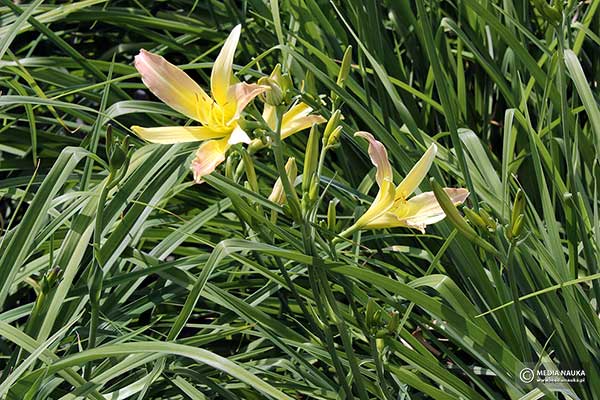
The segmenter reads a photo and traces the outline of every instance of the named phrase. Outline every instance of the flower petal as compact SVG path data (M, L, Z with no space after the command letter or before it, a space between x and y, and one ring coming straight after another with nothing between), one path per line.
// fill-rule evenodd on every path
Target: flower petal
M391 166L389 162L387 151L383 144L375 139L371 133L363 131L355 132L355 136L361 137L365 139L369 142L368 153L373 164L377 170L376 179L379 186L381 187L384 181L392 182L393 178L393 174Z
M437 201L433 192L425 192L410 199L404 204L404 208L401 212L401 222L400 226L404 226L418 229L423 232L426 226L440 221L445 218L445 214ZM468 190L463 188L443 188L455 206L463 203L469 194Z
M238 125L233 129L233 130L228 138L228 144L231 145L239 143L250 144L251 140L245 131Z
M190 165L193 172L193 176L196 183L203 183L203 177L213 172L219 164L220 165L225 159L225 154L230 146L226 138L218 140L212 140L202 143L196 152L195 158Z
M276 107L268 104L265 104L263 109L262 118L264 119L270 129L275 130L276 126Z
M311 127L314 124L320 124L326 122L326 119L319 115L309 115L313 110L311 107L303 103L300 103L295 105L282 116L281 138L284 139L298 132Z
M163 127L145 128L137 126L132 126L131 128L137 136L147 141L155 143L168 144L190 142L202 141L210 139L221 138L228 135L230 133L230 129L217 129L212 127L196 126L185 127L181 126Z
M437 151L437 146L433 143L420 159L413 167L396 189L396 199L406 199L420 184L428 172L435 158Z
M268 86L253 84L249 84L244 82L232 85L229 89L229 101L225 107L226 109L226 114L230 114L227 111L231 110L234 114L231 116L227 116L228 124L238 119L244 109L254 98L268 89Z
M213 102L203 89L181 69L170 63L162 57L142 49L139 54L135 57L135 66L142 78L143 83L149 88L152 93L169 106L190 118L206 123L207 117L205 110L208 110Z
M393 174L391 166L388 159L387 151L383 144L375 139L370 133L362 131L354 134L365 139L369 142L368 152L372 162L377 170L376 179L380 189L375 199L368 210L355 222L354 227L360 227L368 225L374 219L387 212L393 206L395 193L393 183Z
M236 25L226 40L221 50L214 63L211 75L211 90L213 98L223 107L228 101L228 91L232 80L233 70L232 68L234 56L241 32L241 25Z

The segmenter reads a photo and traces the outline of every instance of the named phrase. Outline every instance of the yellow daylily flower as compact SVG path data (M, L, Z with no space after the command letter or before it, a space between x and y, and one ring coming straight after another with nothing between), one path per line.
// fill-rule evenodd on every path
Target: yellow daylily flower
M240 82L233 76L233 59L242 28L238 25L230 33L214 63L211 75L211 97L192 79L184 71L172 64L162 57L142 49L135 59L135 66L141 75L143 83L161 100L172 108L201 124L201 126L182 126L147 128L132 125L131 129L140 137L154 143L168 144L188 142L204 141L198 149L192 167L195 182L201 183L203 176L210 174L225 158L225 154L230 146L237 143L250 143L250 139L245 131L238 124L241 113L253 98L269 88L265 86Z
M283 114L281 122L281 138L282 140L300 131L310 128L314 124L320 124L326 122L325 118L319 115L311 114L313 110L311 107L302 102L298 102ZM276 116L275 107L267 104L265 104L263 111L262 116L272 130L276 130Z
M281 127L281 140L285 139L290 136L303 130L310 128L314 124L320 124L328 121L320 115L311 114L313 109L304 103L299 102L289 108L282 116ZM271 105L265 104L263 110L262 117L272 131L276 129L276 107ZM255 139L251 141L249 148L250 152L253 153L267 146L261 139Z
M417 188L428 172L432 165L437 151L437 146L432 144L399 185L394 188L392 167L389 162L387 151L383 144L375 139L371 133L361 131L356 133L355 136L362 137L369 142L368 152L373 164L377 168L376 180L379 187L379 192L368 210L349 228L340 235L345 236L359 229L369 229L403 227L414 228L424 233L426 226L440 221L445 218L445 214L438 202L433 192L427 192L408 198ZM444 188L454 205L462 204L469 195L468 190L463 188Z

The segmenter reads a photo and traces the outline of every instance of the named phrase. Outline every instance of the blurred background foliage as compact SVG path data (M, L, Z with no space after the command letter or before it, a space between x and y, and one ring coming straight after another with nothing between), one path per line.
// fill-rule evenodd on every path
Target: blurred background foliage
M153 399L257 398L464 399L596 399L600 393L599 253L600 227L598 220L600 121L598 82L600 74L600 0L547 3L543 0L384 1L260 0L236 1L0 1L0 274L1 396L17 399L124 398ZM292 75L296 95L326 118L339 106L344 116L340 147L328 153L322 174L315 221L293 222L288 209L266 201L278 174L269 148L254 155L258 187L249 186L236 150L222 168L202 185L192 185L188 165L196 145L147 145L129 131L131 125L158 126L184 123L183 117L158 101L144 86L131 61L141 47L160 54L184 69L205 88L213 61L229 31L238 23L244 27L235 60L238 77L251 81L268 74L278 62ZM472 192L464 211L420 234L406 229L371 231L335 243L331 240L367 207L377 191L365 144L352 138L356 130L368 130L386 145L398 179L405 174L433 140L441 147L430 175L443 186L465 186ZM522 367L585 370L584 383L525 384L518 378ZM286 139L282 152L302 165L308 132ZM352 68L343 88L335 83L347 47L352 45ZM124 166L109 162L106 149L124 143L129 155Z

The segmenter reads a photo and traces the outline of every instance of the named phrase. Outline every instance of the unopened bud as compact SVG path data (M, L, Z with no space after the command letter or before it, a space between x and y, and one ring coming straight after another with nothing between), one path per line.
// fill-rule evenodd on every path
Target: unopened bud
M376 330L380 324L381 318L381 312L378 308L376 303L371 297L367 303L365 315L365 322L368 329Z
M485 223L488 229L492 231L496 229L497 223L485 209L481 208L479 210L479 214L482 219Z
M464 207L463 210L468 220L474 225L482 229L487 230L487 226L483 219L480 216L480 215L473 210L467 207Z
M343 87L347 78L349 74L350 69L352 60L352 47L350 44L345 50L340 69L338 75L337 81L336 82L338 86Z
M265 103L269 105L276 106L280 105L284 99L284 95L283 91L279 85L276 81L269 77L262 77L256 82L260 85L268 87L269 89L259 95L260 99Z
M509 240L512 240L518 238L521 234L523 228L524 222L524 215L520 214L511 225L509 232Z
M328 139L327 143L327 147L331 147L336 146L338 142L341 135L342 130L342 126L338 126L331 134Z
M326 125L325 128L323 136L323 145L327 145L328 140L332 133L338 128L340 119L341 119L341 111L338 109L333 112Z
M319 151L319 139L320 133L316 124L311 127L311 128L307 143L304 161L303 175L302 190L303 193L307 193L310 188L312 175L316 173L318 165Z
M327 217L327 227L329 231L334 232L336 231L337 218L336 211L336 206L339 201L337 198L330 201L328 206Z
M390 320L388 322L387 327L387 331L392 335L396 333L399 327L400 323L400 317L398 312L392 312L390 316Z
M525 205L525 198L522 190L520 189L516 192L515 198L513 204L511 216L511 225L514 225L518 217L523 214Z
M278 178L274 185L271 193L268 198L271 201L277 204L281 205L285 204L286 200L286 196L281 179L282 178ZM297 175L297 166L295 160L296 159L292 157L288 159L288 160L285 166L285 170L289 181L292 186L292 190L294 190L294 183L296 179Z

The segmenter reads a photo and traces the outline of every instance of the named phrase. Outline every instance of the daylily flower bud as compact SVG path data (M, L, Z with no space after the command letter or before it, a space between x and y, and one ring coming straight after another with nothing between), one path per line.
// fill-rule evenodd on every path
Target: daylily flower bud
M511 240L515 239L519 237L522 231L524 223L524 215L520 214L511 225L509 232L509 240Z
M339 139L341 135L342 130L342 126L338 126L331 134L328 139L326 146L328 147L332 147L338 144Z
M479 210L479 215L481 218L485 223L488 230L493 231L497 228L497 223L485 209L481 208Z
M312 176L316 173L318 165L319 149L319 139L320 133L315 123L311 128L306 148L305 155L303 172L303 176L302 189L303 193L307 193L310 189L311 181Z
M487 226L485 222L478 213L471 209L467 207L464 207L463 210L468 220L474 225L482 229L487 230Z
M350 69L352 60L352 46L349 45L346 49L342 60L336 83L341 89L345 87L346 80L349 74ZM338 94L333 90L331 92L331 98L335 106L338 102L339 98Z
M316 175L318 174L313 174L312 178L311 179L311 184L309 189L308 198L310 200L310 204L312 204L317 200L319 191L318 192L319 186L319 176Z
M562 17L561 11L562 13L561 1L556 1L554 7L549 5L545 0L532 0L534 6L538 11L544 18L548 22L552 24L560 24Z
M338 76L336 84L341 87L344 87L347 78L349 74L350 69L352 60L352 47L350 44L345 50Z
M371 297L367 303L365 314L365 323L368 329L372 329L376 330L380 324L381 318L381 310L378 309L375 301Z
M261 77L257 83L262 86L268 87L269 89L259 95L259 98L265 103L269 105L276 106L280 105L284 99L284 94L281 88L275 80L269 77Z
M328 140L330 136L334 131L334 130L338 128L338 125L341 118L341 111L338 109L333 112L329 120L326 125L323 136L323 145L326 146L328 142Z
M286 202L286 196L281 179L282 178L278 178L268 199L273 202L277 204L282 205ZM286 176L287 174L288 179L292 185L292 190L295 190L293 184L296 179L297 175L297 166L295 160L296 159L292 157L288 159L288 160L285 166Z
M314 94L318 93L318 91L316 85L314 74L310 71L310 70L306 72L304 81L302 87L302 91L310 95L317 96Z
M112 153L109 160L109 167L113 172L118 170L125 164L127 156L128 138L126 137L123 141L120 146L116 145L113 148Z
M519 215L523 214L523 212L525 205L525 199L523 193L521 189L519 189L515 196L515 198L513 204L511 216L511 224L514 224Z
M483 249L495 255L499 254L498 250L492 245L479 236L475 230L462 218L452 201L444 189L436 182L434 178L430 178L430 181L433 191L438 202L445 215L454 226L458 230L468 239L479 246Z
M283 94L284 102L287 102L290 91L293 87L293 83L288 73L282 73L280 64L277 64L271 73L270 77L280 88Z
M524 214L525 200L523 192L519 189L516 195L513 203L513 207L511 215L511 219L507 234L508 239L511 240L515 239L521 234L524 223Z
M336 208L337 204L339 201L338 199L334 199L329 202L327 214L327 227L331 232L335 232L336 228L337 221Z
M392 312L390 316L390 320L388 321L387 328L388 333L392 335L396 333L398 329L400 324L400 320L399 313L397 312Z

